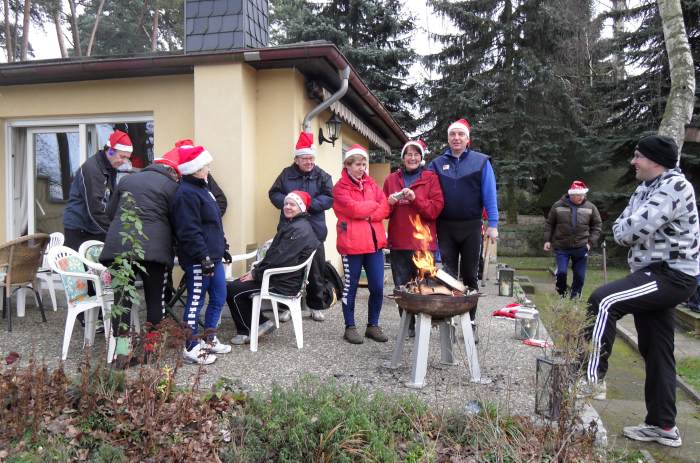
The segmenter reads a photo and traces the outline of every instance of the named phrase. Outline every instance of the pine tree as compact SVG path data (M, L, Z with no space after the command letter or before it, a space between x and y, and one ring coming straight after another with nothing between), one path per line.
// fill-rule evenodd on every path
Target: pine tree
M583 128L581 103L587 94L587 84L590 80L589 61L592 53L587 44L595 40L600 32L591 20L592 10L591 1L567 0L550 1L536 0L498 0L464 1L434 0L431 4L436 12L450 19L457 28L457 33L435 35L444 47L442 51L428 57L428 63L441 76L430 83L424 109L432 118L427 136L431 146L440 152L446 141L446 129L450 122L460 117L466 117L474 127L474 148L491 155L500 187L504 187L509 222L517 219L518 201L517 192L526 188L537 193L565 159L578 151L577 136Z
M416 122L411 112L418 99L416 84L409 77L410 68L418 58L410 43L410 36L415 27L413 18L404 13L400 0L336 0L320 3L303 0L271 0L272 43L276 45L317 40L326 40L334 43L353 65L362 79L402 127L405 131L413 131L416 127Z

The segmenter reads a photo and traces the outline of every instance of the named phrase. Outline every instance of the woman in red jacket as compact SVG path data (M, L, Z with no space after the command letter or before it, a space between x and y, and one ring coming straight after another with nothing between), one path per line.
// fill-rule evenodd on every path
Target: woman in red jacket
M344 154L344 168L340 179L333 188L333 209L338 219L337 226L337 250L342 256L344 268L344 286L342 303L345 326L344 338L350 343L361 344L364 338L356 330L354 316L355 300L361 269L364 267L367 276L369 292L368 323L364 336L379 342L386 342L388 339L379 326L379 317L383 300L384 262L382 249L388 244L382 221L389 215L389 206L386 198L382 191L372 178L367 175L368 155L366 148L355 144Z
M384 183L383 189L391 209L389 220L388 245L390 252L391 268L395 287L404 285L417 275L417 269L412 259L415 251L425 247L433 253L437 248L436 235L436 220L444 206L443 196L438 176L433 172L421 166L426 145L420 140L410 140L404 146L401 153L402 159L402 167L388 176ZM419 217L423 225L427 227L431 235L427 243L422 243L412 235L416 229L410 220L415 218ZM409 327L409 336L414 337L414 318L412 315Z

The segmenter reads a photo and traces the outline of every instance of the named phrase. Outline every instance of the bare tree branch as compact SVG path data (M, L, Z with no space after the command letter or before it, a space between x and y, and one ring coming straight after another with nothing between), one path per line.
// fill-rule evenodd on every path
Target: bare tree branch
M91 56L92 49L99 24L103 8L106 0L100 0L100 4L99 4L90 38L88 44L87 50L86 52L86 56Z

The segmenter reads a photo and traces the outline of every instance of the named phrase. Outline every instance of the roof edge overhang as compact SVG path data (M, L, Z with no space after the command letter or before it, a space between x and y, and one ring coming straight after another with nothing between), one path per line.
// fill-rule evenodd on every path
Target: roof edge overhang
M253 49L249 48L207 53L194 53L174 55L160 55L67 59L32 61L0 65L0 86L23 85L120 78L127 78L186 74L193 73L195 66L205 64L245 62L254 67L271 64L277 61L288 61L314 59L325 59L335 69L339 70L349 66L351 70L349 85L362 100L374 112L401 143L406 143L408 137L389 113L364 83L352 65L334 44L323 41L318 41L282 46Z

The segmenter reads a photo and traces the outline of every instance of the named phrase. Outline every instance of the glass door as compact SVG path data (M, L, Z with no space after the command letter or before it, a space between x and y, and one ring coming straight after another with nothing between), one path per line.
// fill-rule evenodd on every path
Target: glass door
M63 212L69 197L70 190L74 175L81 163L79 126L68 126L66 127L34 128L27 130L27 158L28 164L27 174L28 212L27 223L28 233L50 233L58 231L63 232Z

